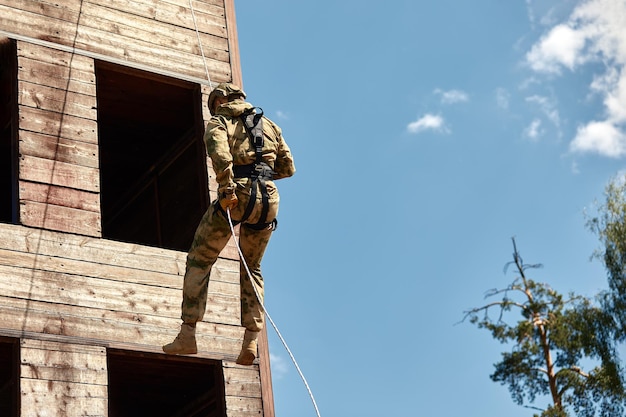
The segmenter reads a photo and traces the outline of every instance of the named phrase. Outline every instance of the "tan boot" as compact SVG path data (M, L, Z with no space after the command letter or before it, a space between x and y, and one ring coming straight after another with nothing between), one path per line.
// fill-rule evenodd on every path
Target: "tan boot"
M181 326L181 329L178 335L173 342L163 346L162 348L165 353L170 354L197 354L197 348L195 336L195 325L192 325L183 323Z
M258 332L254 332L246 329L243 340L242 349L236 361L237 364L244 365L252 365L254 360L257 356L257 344Z

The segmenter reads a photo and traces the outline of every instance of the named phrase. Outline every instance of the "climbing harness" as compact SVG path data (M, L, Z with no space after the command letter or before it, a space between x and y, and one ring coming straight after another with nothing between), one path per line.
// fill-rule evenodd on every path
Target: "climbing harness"
M275 230L278 222L275 218L268 222L267 217L269 210L269 197L266 181L272 180L275 173L269 165L263 161L263 148L264 144L263 125L263 110L257 107L246 110L240 117L255 153L255 162L250 164L242 165L233 165L233 175L235 179L246 178L251 179L250 188L250 195L248 203L240 220L234 221L235 226L242 222L243 226L255 230L263 230L268 229ZM256 204L257 195L260 190L261 196L261 213L258 221L253 224L249 223L245 223L250 216ZM217 205L218 210L224 215L226 214L221 206Z
M321 417L319 410L312 392L305 377L300 368L295 358L275 323L266 308L258 291L256 282L252 277L251 271L250 271L238 242L235 241L238 252L240 256L241 262L246 270L247 276L251 283L257 300L268 320L271 324L284 347L289 355L307 390L314 407L317 417ZM233 236L235 235L234 225L230 214L230 210L228 207L226 210L228 222Z
M273 172L269 166L260 159L263 145L262 124L262 120L263 112L259 108L260 112L249 113L244 116L244 124L253 144L255 147L256 161L252 168L256 175L256 181L263 184L267 180L266 176L269 175L268 168L273 177ZM238 242L235 240L236 245L241 261L247 273L247 277L252 284L258 302L290 357L296 369L306 388L316 413L317 417L321 417L316 401L306 379L299 366L295 358L281 334L277 326L272 319L263 302L257 288ZM195 16L192 0L188 0L191 11L199 45L209 85L212 89L212 85ZM242 171L248 170L249 165L245 165L240 168L235 168L234 176L248 174L254 180L251 172L246 173ZM229 208L226 208L226 215L232 235L235 236L234 226ZM275 229L277 224L275 219L265 226ZM260 221L265 222L267 213L261 216ZM249 205L256 200L256 196L251 196ZM260 138L260 146L257 146L258 142L256 137ZM251 188L256 191L256 185ZM248 118L250 121L250 127L249 128ZM216 205L221 208L219 204Z
M234 178L250 178L251 182L250 186L251 192L249 201L243 214L241 220L235 223L243 223L243 226L256 230L270 229L275 230L277 225L277 220L273 219L267 223L267 216L269 209L269 196L266 181L272 180L275 173L269 165L262 160L264 143L263 126L263 113L262 109L257 107L248 110L240 116L250 141L255 151L255 161L253 164L241 165L233 165ZM245 223L251 214L256 203L257 189L261 191L261 199L262 205L260 217L256 224Z

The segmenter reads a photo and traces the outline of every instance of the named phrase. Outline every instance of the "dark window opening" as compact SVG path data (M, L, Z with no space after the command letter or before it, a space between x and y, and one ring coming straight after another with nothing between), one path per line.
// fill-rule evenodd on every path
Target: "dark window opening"
M196 228L208 205L206 154L202 138L203 132L200 85L98 61L96 66L101 185L102 230L104 238L185 251L189 249Z
M13 417L18 417L19 401L19 343L18 339L0 337L0 416Z
M7 38L0 38L0 222L7 223L17 223L18 219L17 186L17 122L17 63L16 42Z
M107 354L108 370L108 379L109 417L156 417L160 416L177 417L226 417L224 394L224 382L221 362L213 360L173 356L116 350L109 350Z

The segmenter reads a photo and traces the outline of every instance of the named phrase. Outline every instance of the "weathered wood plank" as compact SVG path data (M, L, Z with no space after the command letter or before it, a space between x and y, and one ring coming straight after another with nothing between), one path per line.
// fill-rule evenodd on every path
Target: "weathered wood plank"
M153 44L144 41L134 40L124 36L101 32L95 29L82 27L76 42L79 48L109 56L119 58L170 71L174 70L178 72L202 79L206 79L206 70L201 56L189 52L181 52L175 49L158 48ZM222 50L213 48L203 41L203 45L206 62L206 66L211 74L211 79L221 83L231 80L230 62L221 60L224 56ZM99 37L101 39L96 43L91 39Z
M38 301L93 308L101 308L115 311L176 318L180 317L180 306L182 299L182 290L121 282L30 268L0 265L0 293L8 297L28 299ZM240 325L239 300L239 287L233 284L214 282L209 283L209 293L207 299L207 308L203 321L234 325ZM30 260L25 253L18 257L21 262L28 261L35 262L36 268L41 268L43 262L36 259ZM0 249L0 256L15 256L14 253ZM14 259L6 263L17 263Z
M54 19L35 13L24 11L17 11L11 7L0 5L0 29L8 29L29 37L37 38L91 52L167 70L174 68L180 73L199 78L206 78L204 62L200 54L195 31L191 29L182 30L177 26L161 24L162 28L153 30L152 34L163 33L180 33L184 38L179 41L174 41L174 49L170 46L173 42L165 39L166 45L155 44L150 41L151 35L144 33L143 37L138 37L138 32L129 31L127 35L118 34L124 27L120 25L103 30L98 26L103 24L99 17L81 16L79 25L74 22ZM228 46L224 44L224 39L213 35L201 34L206 64L211 74L211 78L219 82L231 80L231 70L229 61ZM195 42L189 43L195 38Z
M224 0L225 13L227 24L227 35L229 43L230 61L232 72L232 82L243 87L243 81L241 67L236 19L235 14L235 7L234 0ZM274 417L274 413L272 409L266 417Z
M24 332L29 332L91 339L91 345L106 345L111 342L125 343L131 342L136 346L160 346L174 339L180 328L180 319L123 312L114 312L109 310L71 306L6 297L0 294L0 328ZM218 355L235 355L239 351L243 334L243 327L223 324L200 322L197 327L196 336L199 350Z
M77 29L78 13L72 11L62 7L46 10L47 13L53 12L62 14L49 17L36 13L27 10L27 7L17 8L11 5L4 5L0 4L0 28L9 30L24 35L33 37L38 39L51 40L58 38L63 40L62 44L70 46L77 35ZM30 20L32 22L32 26L27 25ZM30 2L34 5L37 3Z
M96 265L110 265L142 271L155 272L170 275L183 275L186 254L182 252L107 240L78 236L50 231L25 228L18 225L0 224L0 247L7 249L35 254L87 262L92 262ZM232 261L228 262L232 265Z
M26 67L30 66L27 61L32 63L30 65L51 65L61 71L65 71L69 68L77 73L76 79L86 82L95 82L93 75L94 63L92 58L73 53L47 47L26 42L17 42L17 53L19 64L23 63ZM80 75L91 74L91 77L87 76L85 79ZM0 0L1 4L8 0ZM68 74L62 73L61 77ZM29 3L33 3L28 0Z
M8 266L62 273L68 273L105 279L153 286L163 288L170 288L178 290L182 288L182 277L178 275L167 274L160 272L148 271L144 269L130 268L104 264L91 261L84 261L48 255L43 253L29 253L7 249L0 249L3 256L0 260L0 264ZM38 242L32 241L35 249L47 252L48 243L44 241ZM149 264L147 258L144 263ZM61 251L64 246L61 242Z
M188 0L157 1L153 0L135 0L131 2L124 0L99 0L95 2L91 1L65 0L62 4L48 0L0 0L0 4L11 5L19 9L43 15L52 18L64 20L77 23L79 14L90 14L88 7L92 2L130 16L147 18L152 21L180 26L186 28L194 28L191 12ZM226 37L223 1L218 0L202 1L197 1L192 2L199 31L223 37Z
M213 14L223 14L224 8L224 0L193 0L192 6L196 12ZM170 3L177 6L182 7L189 7L189 0L161 0L161 3ZM215 13L211 11L213 10L217 11Z
M226 401L227 417L257 417L262 416L262 403L260 398L255 398L231 396L227 395L225 399Z
M100 214L92 211L79 210L73 208L35 202L24 200L20 200L20 220L23 225L28 226L84 235L97 237L101 236L101 219Z
M19 136L19 154L25 155L96 169L99 168L99 149L97 145L89 143L77 141L56 136L41 134L34 132L22 130Z
M18 80L28 81L36 84L45 85L60 89L92 96L96 96L96 89L93 59L86 57L36 45L20 42L18 53Z
M212 116L209 109L208 108L207 104L209 95L212 90L208 85L201 85L202 100L202 115L204 122L205 127L207 123L211 118Z
M107 402L108 382L106 349L98 346L89 346L28 339L21 339L21 377L20 384L22 396L21 403L22 410L37 410L37 416L107 416Z
M106 349L101 346L91 346L87 345L53 341L45 340L38 340L26 338L26 339L20 341L22 349L38 350L45 351L66 352L80 354L93 354L99 357L102 355L106 358ZM106 361L97 363L105 367ZM101 384L107 384L106 381Z
M35 0L0 0L0 5L8 6L13 8L22 13L27 12L39 14L43 15L55 20L64 20L76 24L79 15L81 0L64 0L63 2L59 2Z
M19 106L19 125L20 129L48 135L90 143L97 144L97 124L96 120L92 120L34 108L25 106Z
M195 22L199 32L209 34L225 38L227 34L225 16L223 2L215 2L221 4L217 5L202 1L193 1L193 14L195 14ZM179 26L189 28L194 28L194 21L192 13L189 7L189 0L178 1L175 0L171 1L158 1L155 17L158 20Z
M21 390L21 409L35 411L37 417L106 417L108 413L107 387L102 385L93 385L65 382L61 382L26 378L22 378L20 382Z
M47 184L62 186L87 191L98 192L100 188L99 170L95 168L87 167L25 155L21 155L19 167L21 180L32 181Z
M67 234L44 230L24 228L22 225L0 224L0 248L37 255L37 261L41 262L44 257L58 258L64 262L51 260L51 266L47 266L50 270L69 273L86 271L92 276L109 279L118 279L130 282L174 288L182 288L182 277L185 271L186 253L171 250ZM239 262L220 258L213 267L211 281L230 283L239 283ZM56 263L58 265L56 270L52 265ZM63 269L63 265L68 265L67 269ZM0 263L5 261L0 258Z
M100 213L100 205L99 194L61 187L21 181L19 183L19 195L22 200L43 203L97 213Z
M243 367L233 368L234 367L223 366L225 389L225 394L229 396L261 398L261 383L259 375L258 368L254 367L246 367L244 370Z
M7 267L24 268L30 275L44 271L51 273L66 274L71 274L83 277L89 277L109 280L109 285L116 286L117 284L111 281L120 281L124 283L139 284L161 288L169 288L175 290L180 290L182 285L182 278L154 272L149 274L141 270L124 268L113 265L106 265L48 256L43 254L19 252L9 249L0 249L0 265ZM18 271L5 272L9 278L13 275L18 276L24 274ZM230 292L227 286L223 288L217 280L215 284L217 289Z
M107 7L101 3L85 2L80 20L80 25L102 31L110 31L121 36L133 39L143 39L158 48L174 48L181 52L200 54L198 43L198 34L195 30L191 13L189 8L180 8L167 3L157 3L156 20L128 13L123 10ZM196 17L200 37L206 57L222 61L228 61L228 44L224 17L216 17L200 13Z
M26 339L21 339L21 377L35 379L72 382L84 384L107 385L107 357L105 348L98 346L90 346Z
M96 100L95 94L91 96L66 90L28 82L19 80L18 83L18 104L24 106L35 107L34 108L56 112L78 117L95 120L97 119Z
M127 298L131 295L141 296L146 291L159 291L163 289L169 289L175 291L176 297L176 309L179 309L180 296L183 280L181 276L163 274L154 272L149 274L142 270L125 268L114 265L106 265L83 261L55 257L34 253L28 253L7 249L0 249L0 267L23 268L28 276L36 272L54 273L63 275L56 278L62 283L69 279L92 279L103 280L101 285L113 287L119 295L123 295ZM237 281L231 278L225 280L218 272L210 281L208 291L210 295L229 297L239 297L239 286ZM13 275L19 276L24 274L18 271L5 271L9 277ZM151 307L145 311L154 312L159 309ZM131 304L137 304L140 300L130 299ZM89 290L91 285L98 285L84 282ZM64 275L75 276L80 278L69 278ZM68 286L59 284L64 288Z

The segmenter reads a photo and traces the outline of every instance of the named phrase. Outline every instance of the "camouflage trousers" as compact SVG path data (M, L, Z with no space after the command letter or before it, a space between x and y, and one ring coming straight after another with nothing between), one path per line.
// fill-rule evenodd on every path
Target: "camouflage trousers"
M194 323L202 320L206 310L207 294L211 269L222 250L226 245L231 236L231 230L226 217L218 208L217 200L211 204L198 226L190 249L187 257L186 272L184 277L182 311L181 317L184 323ZM253 279L262 302L264 294L263 278L261 272L261 261L272 234L272 229L254 230L242 224L239 234L239 244ZM244 265L240 262L240 286L241 324L248 330L257 332L263 329L264 323L264 317L262 305L258 301ZM233 209L232 216L235 221L239 219L248 202L247 195L242 195L237 208ZM275 218L278 208L278 198L270 200L270 219ZM254 223L260 212L260 200L258 206L254 209L249 220Z

